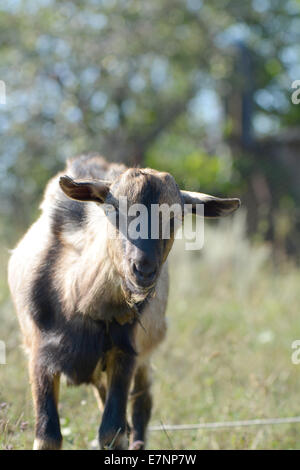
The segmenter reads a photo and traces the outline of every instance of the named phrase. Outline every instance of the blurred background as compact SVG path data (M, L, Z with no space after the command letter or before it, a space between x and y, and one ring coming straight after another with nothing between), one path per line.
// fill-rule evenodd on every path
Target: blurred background
M291 342L300 337L299 302L300 165L300 105L292 104L293 82L300 79L300 0L258 0L95 0L73 1L37 0L0 0L0 78L6 85L6 104L0 104L0 257L0 337L7 345L7 365L0 365L0 448L30 448L32 439L33 421L25 360L19 347L20 338L7 287L6 268L9 251L39 213L38 208L47 179L64 167L65 158L94 150L112 161L122 161L129 165L149 166L173 173L181 188L241 198L243 207L236 216L220 223L207 222L205 248L199 253L188 254L178 241L170 260L174 287L169 303L170 331L167 341L156 356L155 379L156 403L152 423L176 423L300 415L299 390L299 371L291 361ZM153 448L296 448L300 446L300 425L211 432L151 433L149 444ZM63 390L62 419L67 448L92 448L99 419L88 388Z

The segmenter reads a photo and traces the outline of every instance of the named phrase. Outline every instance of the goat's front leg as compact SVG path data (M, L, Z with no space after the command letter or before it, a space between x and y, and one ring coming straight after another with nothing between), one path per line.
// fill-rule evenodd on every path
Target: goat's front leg
M146 434L147 426L151 416L152 403L151 386L151 366L147 363L139 365L135 373L134 380L134 386L132 392L132 423L133 427L132 434L132 440L130 448L132 450L140 450L145 448Z
M57 410L60 376L59 374L50 374L44 367L38 356L34 355L30 361L30 375L35 414L36 421L35 426L35 438L33 448L35 450L57 450L61 448L62 442L62 436L60 430L59 416Z
M135 359L133 355L123 352L118 349L114 349L109 354L107 362L107 393L104 411L99 433L99 441L101 449L128 449L128 439L126 413L128 395L134 369Z

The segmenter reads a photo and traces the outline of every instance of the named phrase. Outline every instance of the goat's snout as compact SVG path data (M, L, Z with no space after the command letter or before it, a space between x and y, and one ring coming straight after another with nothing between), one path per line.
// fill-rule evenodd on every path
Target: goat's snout
M138 284L143 286L146 287L152 284L156 276L157 270L156 265L155 263L148 260L144 260L140 261L132 261L131 265L131 269L132 273Z

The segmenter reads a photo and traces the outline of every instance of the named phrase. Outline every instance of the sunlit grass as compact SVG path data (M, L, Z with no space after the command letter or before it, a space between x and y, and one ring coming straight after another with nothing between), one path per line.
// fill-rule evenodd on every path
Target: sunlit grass
M270 249L266 246L253 246L244 235L243 216L238 216L219 225L212 223L206 224L206 238L204 250L199 253L184 251L183 242L178 241L170 258L171 288L168 310L169 332L167 339L154 356L154 405L152 424L175 424L292 416L300 415L299 395L300 367L291 363L291 343L300 337L299 307L300 303L300 272L291 264L285 261L280 267L274 268ZM33 419L26 360L21 349L19 330L8 296L3 266L0 280L1 294L1 323L0 338L7 342L7 365L0 365L0 448L31 449L33 437ZM149 434L149 449L267 449L300 448L300 424L207 431L154 432ZM62 385L60 411L65 449L90 449L94 447L100 418L92 392L88 387L70 388ZM4 267L7 256L4 252L2 259Z

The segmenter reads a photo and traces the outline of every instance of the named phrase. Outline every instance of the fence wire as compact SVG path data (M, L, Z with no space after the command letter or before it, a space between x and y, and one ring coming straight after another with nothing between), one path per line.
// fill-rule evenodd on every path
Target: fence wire
M227 428L242 427L250 426L271 425L287 424L296 423L300 423L300 415L295 417L274 418L264 419L243 420L237 421L213 422L207 423L185 424L168 424L154 425L149 427L149 432L164 431L180 431L189 430L210 429L214 430L215 429Z

